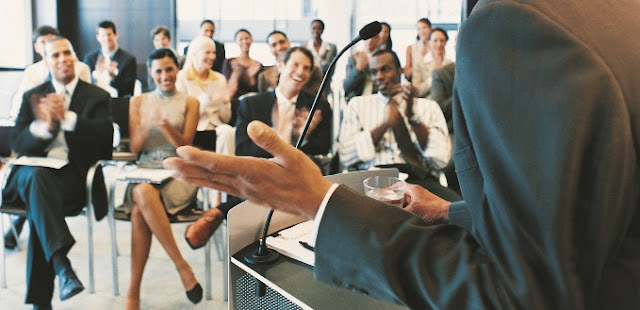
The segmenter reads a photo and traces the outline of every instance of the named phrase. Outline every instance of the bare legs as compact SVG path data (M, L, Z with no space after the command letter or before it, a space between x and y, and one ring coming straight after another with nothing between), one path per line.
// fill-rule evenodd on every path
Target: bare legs
M196 286L197 282L192 270L179 251L172 233L169 221L160 197L159 192L156 188L149 184L137 184L133 190L133 199L135 204L131 210L132 236L131 242L132 246L131 263L131 279L127 296L126 309L130 310L139 309L140 286L145 265L147 261L151 244L151 235L154 234L170 258L174 263L180 275L184 289L189 290Z

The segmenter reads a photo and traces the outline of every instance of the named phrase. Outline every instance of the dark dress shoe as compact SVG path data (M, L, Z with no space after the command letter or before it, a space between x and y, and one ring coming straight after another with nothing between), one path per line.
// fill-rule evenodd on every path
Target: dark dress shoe
M17 241L10 229L4 236L4 247L7 249L15 249L17 246Z
M51 304L44 305L38 304L34 304L33 306L33 310L52 310L52 308Z
M185 292L189 300L194 304L196 304L200 302L202 298L203 293L203 289L199 283L198 283L190 290Z
M72 297L84 290L84 288L82 284L73 270L64 270L58 274L60 295L60 299L63 301Z

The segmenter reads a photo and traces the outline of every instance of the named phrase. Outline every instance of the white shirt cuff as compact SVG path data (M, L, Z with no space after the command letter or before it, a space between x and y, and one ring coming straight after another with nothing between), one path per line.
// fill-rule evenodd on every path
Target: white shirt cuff
M29 128L30 132L36 137L45 140L51 139L54 135L49 131L47 122L45 121L39 120L35 120L30 124Z
M314 228L309 237L308 241L310 246L315 247L317 237L320 224L321 221L328 202L328 201L339 184L334 183L330 188L325 195L323 200L321 203L314 219Z
M69 131L71 132L75 131L75 129L77 122L77 115L75 112L71 111L66 111L65 114L65 118L61 123L61 129L65 131Z

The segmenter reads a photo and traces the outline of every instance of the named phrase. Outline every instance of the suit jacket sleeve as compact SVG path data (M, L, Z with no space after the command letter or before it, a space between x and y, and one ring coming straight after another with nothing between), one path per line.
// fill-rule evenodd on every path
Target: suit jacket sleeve
M121 97L128 95L133 95L134 90L135 82L137 78L136 67L136 58L128 54L124 54L124 57L120 57L117 61L118 61L118 73L111 81L110 85L118 90L118 96ZM119 51L119 53L124 53L124 51Z
M243 99L240 103L236 125L236 133L235 137L236 145L236 155L241 156L250 156L268 158L272 157L270 154L259 147L248 137L247 131L247 127L250 122L254 120L259 120L270 126L271 126L271 120L263 119L262 117L258 117L259 109L263 109L265 106L272 107L272 104L268 104L265 102L258 102L254 96ZM268 115L270 116L271 112L269 111ZM259 95L262 99L262 95Z
M639 135L640 109L637 104L637 69L638 60L637 49L630 53L624 46L640 46L638 37L622 43L606 36L613 28L589 28L584 25L608 23L618 29L637 29L640 23L633 13L640 8L640 4L586 5L580 1L539 1L492 0L480 2L462 25L457 42L458 59L453 101L455 132L455 165L466 207L469 231L455 215L455 225L429 225L403 210L389 207L339 187L330 199L321 222L316 243L315 277L341 285L368 291L370 295L416 308L471 309L544 309L635 308L640 300L637 283L639 277L640 205Z
M322 114L322 121L311 134L308 134L307 142L300 146L300 150L309 155L321 155L328 154L331 148L331 135L332 113L331 108L325 100L321 99L318 102L317 110L320 110ZM304 97L306 102L306 106L310 109L313 99L310 94L301 93L300 98Z
M15 128L12 138L12 150L21 155L38 156L45 156L47 148L53 140L58 131L55 131L50 139L42 139L33 135L29 129L30 125L36 118L33 112L30 100L31 96L35 94L45 94L47 93L45 85L41 85L23 94L21 107L16 121Z

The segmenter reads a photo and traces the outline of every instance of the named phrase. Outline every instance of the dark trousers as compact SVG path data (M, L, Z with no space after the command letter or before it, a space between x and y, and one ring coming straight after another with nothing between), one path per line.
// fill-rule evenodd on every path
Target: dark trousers
M21 202L25 204L29 221L30 233L28 248L27 267L27 282L26 303L39 304L50 304L53 293L55 273L50 262L53 254L59 251L65 255L75 242L65 221L65 216L79 213L84 205L86 195L85 190L85 173L79 169L70 164L58 170L40 167L18 166L14 167L3 194L6 203Z

